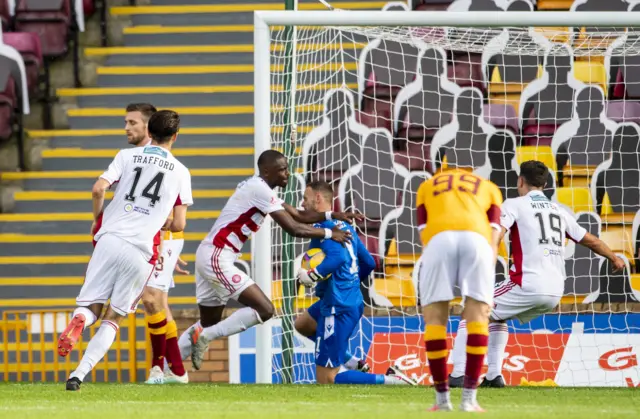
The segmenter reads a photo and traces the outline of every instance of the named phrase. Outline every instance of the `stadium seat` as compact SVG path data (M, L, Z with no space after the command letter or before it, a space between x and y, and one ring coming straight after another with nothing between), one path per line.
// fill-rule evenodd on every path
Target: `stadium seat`
M483 114L483 95L479 89L468 87L462 89L455 97L452 121L444 126L433 136L430 153L430 159L434 168L440 167L442 159L446 156L448 164L452 164L458 167L466 167L476 169L489 164L486 158L487 140L496 129L487 123Z
M560 11L569 10L574 1L575 0L537 0L537 10L541 10Z
M556 163L554 158L550 146L519 146L516 151L516 156L518 164L520 164L525 161L532 160L537 160L542 162L554 172L557 172Z
M10 14L9 7L7 0L0 0L0 21L2 32L6 32L10 29L11 23L11 18Z
M484 104L484 117L486 122L498 129L503 129L508 130L517 135L519 131L518 119L516 111L514 107L508 104Z
M303 144L303 164L306 172L312 172L314 180L319 179L327 180L339 178L343 172L359 163L361 145L368 131L367 127L356 121L353 94L346 89L336 89L327 92L324 98L324 111L321 124L313 128L305 138Z
M608 87L606 82L607 78L605 67L603 63L586 61L576 61L574 64L574 75L576 79L587 84L596 84L602 88L605 96L606 97L608 91Z
M615 252L624 254L629 259L630 263L635 264L635 258L633 248L633 242L631 234L631 230L630 226L625 228L621 228L603 229L600 238Z
M397 95L394 108L394 130L396 138L404 138L420 142L429 140L437 130L450 122L454 104L454 97L462 89L447 78L447 57L443 48L433 47L422 51L418 57L416 75L416 80L404 87Z
M394 307L417 307L417 298L414 284L409 273L409 276L403 275L402 278L397 279L393 278L377 279L374 280L374 286L377 293L386 298L392 303Z
M70 0L18 0L16 5L15 24L16 30L20 32L33 32L38 34L41 42L42 54L46 57L59 57L66 54L68 50L68 42L71 24L71 13Z
M87 17L91 16L96 10L96 4L95 0L83 0L83 4L84 16Z
M618 123L623 122L629 122L640 123L640 103L638 102L622 100L624 101L607 101L606 106L606 114L608 118Z
M30 97L35 97L39 90L40 78L44 63L42 53L40 46L40 39L36 33L30 33L17 32L13 33L8 33L4 34L4 43L13 47L20 53L24 61Z
M0 80L0 87L4 82L4 87L2 92L0 92L0 142L8 140L13 135L13 127L14 113L16 105L16 98L15 83L12 77L7 74L7 76L4 80Z
M452 2L452 0L417 0L413 2L414 10L420 10L441 11L445 11L449 6Z
M483 80L481 60L481 54L464 53L462 54L454 54L452 62L448 67L447 75L448 79L461 87L474 87L480 89L484 93L486 90Z
M572 211L576 213L581 212L591 212L595 210L589 188L579 187L560 187L556 189L557 197L557 201L562 204L572 209Z
M410 171L426 171L431 173L432 169L430 159L431 142L398 141L397 144L401 144L401 150L396 151L394 155L394 161L397 163L402 165Z

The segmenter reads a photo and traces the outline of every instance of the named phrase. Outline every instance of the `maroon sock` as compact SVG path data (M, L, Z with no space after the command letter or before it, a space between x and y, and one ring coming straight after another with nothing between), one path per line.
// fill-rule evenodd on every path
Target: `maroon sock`
M467 323L467 329L468 333L466 351L466 365L464 382L463 387L469 389L473 389L477 388L483 365L485 355L487 351L488 341L488 324L479 322Z
M152 367L159 366L162 370L164 367L164 358L166 350L166 337L167 323L164 311L157 313L147 317L152 349Z

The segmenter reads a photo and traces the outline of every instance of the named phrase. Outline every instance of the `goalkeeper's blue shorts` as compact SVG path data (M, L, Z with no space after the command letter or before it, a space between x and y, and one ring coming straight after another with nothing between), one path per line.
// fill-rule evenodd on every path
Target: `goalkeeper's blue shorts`
M346 362L345 355L348 351L349 347L349 340L357 326L363 314L364 304L346 310L342 309L340 313L331 315L324 316L320 314L319 307L315 307L319 302L309 308L309 314L317 320L316 339L316 365L324 367L335 368L339 367Z

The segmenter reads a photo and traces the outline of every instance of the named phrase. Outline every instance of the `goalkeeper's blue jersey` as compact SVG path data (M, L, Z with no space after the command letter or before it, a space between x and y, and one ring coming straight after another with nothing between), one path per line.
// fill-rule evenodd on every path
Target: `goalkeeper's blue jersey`
M325 255L323 262L315 268L322 277L332 276L327 280L319 282L316 286L316 294L323 302L321 311L323 315L336 314L363 304L363 298L360 288L360 278L367 277L375 267L375 261L359 238L354 228L344 222L331 220L315 224L315 227L332 229L335 225L342 230L349 230L352 234L352 241L344 245L330 239L312 239L309 248L320 248Z

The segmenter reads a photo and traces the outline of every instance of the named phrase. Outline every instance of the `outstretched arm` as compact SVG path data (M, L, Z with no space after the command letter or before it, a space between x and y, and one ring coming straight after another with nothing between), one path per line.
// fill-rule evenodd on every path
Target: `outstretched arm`
M601 240L597 237L587 232L579 243L587 247L591 250L599 255L604 257L608 259L613 265L613 271L615 272L622 271L625 267L624 260L617 256L608 246L605 242Z
M280 210L269 213L276 222L282 227L285 232L295 237L305 238L332 239L340 243L343 243L351 239L351 233L334 228L333 230L316 228L306 224L303 224L297 221L285 210Z
M296 221L300 223L311 224L320 222L331 219L336 220L340 220L350 222L355 219L360 220L364 219L363 215L350 212L342 213L344 212L336 212L328 211L324 213L310 210L299 210L289 204L283 203L283 206L288 214Z

